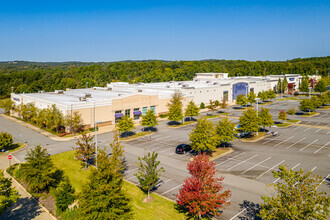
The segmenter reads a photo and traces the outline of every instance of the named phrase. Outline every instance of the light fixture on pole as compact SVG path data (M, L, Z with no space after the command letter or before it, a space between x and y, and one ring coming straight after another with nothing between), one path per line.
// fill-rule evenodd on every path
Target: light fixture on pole
M98 131L97 124L102 122L100 121L95 121L95 128L94 126L95 132L95 145L96 153L95 158L96 170L97 168L97 155L98 151L97 153L98 149L97 134L97 129Z
M248 95L248 85L245 85L246 91L246 99ZM247 103L246 106L247 108Z
M260 98L256 98L255 100L257 104L257 118L258 116L258 101L260 101ZM257 130L257 134L258 136L258 132ZM259 131L259 128L258 129Z

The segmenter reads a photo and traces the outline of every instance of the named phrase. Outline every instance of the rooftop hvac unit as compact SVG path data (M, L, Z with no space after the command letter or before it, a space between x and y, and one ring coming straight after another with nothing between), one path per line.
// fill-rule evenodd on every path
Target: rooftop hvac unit
M165 88L170 88L170 85L166 85Z
M39 93L45 93L45 91L43 90L39 91L37 92Z
M86 98L84 97L79 97L79 101L86 101Z
M55 93L58 94L63 94L64 92L64 90L55 90Z
M144 85L144 83L143 82L139 82L138 85Z
M143 90L142 89L138 89L138 92L142 92Z
M186 88L190 86L188 84L184 84L183 83L182 87Z
M213 85L219 85L221 83L217 82L214 82Z
M211 83L211 81L206 81L206 83Z
M85 93L84 96L86 98L91 98L91 94L89 93Z
M179 82L178 85L182 85L182 82Z

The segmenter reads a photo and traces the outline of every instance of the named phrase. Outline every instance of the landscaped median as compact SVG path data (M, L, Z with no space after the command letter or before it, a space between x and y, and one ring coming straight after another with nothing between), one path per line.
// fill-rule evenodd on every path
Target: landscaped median
M124 137L120 137L120 140L123 141L127 141L141 137L153 134L155 132L151 132L143 131L144 132L135 133L135 134Z
M256 134L250 137L246 137L239 139L243 142L256 142L263 139L264 138L270 135L271 134L267 135L267 132L258 132L258 135Z
M306 113L300 116L305 117L312 117L317 115L321 113L315 112L309 112L311 113Z

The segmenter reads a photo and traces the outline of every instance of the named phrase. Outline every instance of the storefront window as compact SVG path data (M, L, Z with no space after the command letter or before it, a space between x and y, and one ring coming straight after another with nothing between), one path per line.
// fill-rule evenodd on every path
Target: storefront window
M151 110L155 113L156 113L156 109L155 111L156 106L150 106L150 110Z
M146 115L148 108L149 107L143 107L142 115Z
M130 116L130 109L126 109L125 112L125 116L131 117Z

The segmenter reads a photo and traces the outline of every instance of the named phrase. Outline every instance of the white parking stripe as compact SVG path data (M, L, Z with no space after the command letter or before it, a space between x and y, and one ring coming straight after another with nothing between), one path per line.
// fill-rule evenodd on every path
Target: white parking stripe
M316 153L325 147L330 143L330 141L324 145L320 148L313 153L315 154Z
M291 136L291 137L273 146L275 147L293 138L295 136Z
M316 166L309 172L313 172L317 167Z
M241 173L241 175L247 172L257 166L266 161L270 159L272 157L269 157L264 160L256 164L248 169Z
M167 149L166 149L162 151L159 152L162 153L166 151L174 149L175 148L169 148Z
M160 146L153 149L150 149L150 151L154 151L161 148L167 147L169 146ZM158 145L159 145L159 144L158 143Z
M330 176L330 172L327 176L328 177L325 177L322 181L316 188L317 189L326 179Z
M276 139L281 138L279 137L275 137L277 138L273 138L263 143L264 144L265 144Z
M239 163L227 169L226 171L228 171L237 166L257 156L259 156L257 154L253 156L243 161L242 161Z
M177 186L172 188L173 189L168 190L160 195L163 195L173 190L182 186L184 184L181 184Z
M298 125L297 127L292 130L295 130L299 128L299 127Z
M228 159L214 166L218 166L224 163L237 157L245 153L246 152L242 152L242 153Z
M137 176L132 176L132 177L125 179L128 180L135 178Z
M291 147L300 142L304 140L306 138L301 139L301 140L297 142L292 144L293 145L288 146L287 149L291 148Z
M310 127L306 129L302 132L304 132L308 130L312 128Z
M231 218L229 219L232 220L238 216L246 210L246 208L244 208L244 209Z
M319 140L317 138L316 140L304 147L305 148L300 149L300 151L304 150L305 149L311 145L312 144L316 142L317 141Z
M169 179L163 182L163 184L164 184L168 182L173 180L174 179Z
M321 128L317 130L313 133L316 133L321 130L323 130Z
M298 166L301 164L299 163L292 168L291 169L293 170ZM279 178L278 178L272 182L275 183L279 180L281 179Z
M271 170L272 170L276 167L278 166L286 160L282 160L282 161L271 168L270 168L266 171L257 177L256 179L260 178L262 176Z
M316 126L318 125L322 122L318 122L318 123L313 126Z
M138 169L139 168L135 168L135 169L128 171L125 173L129 173Z

